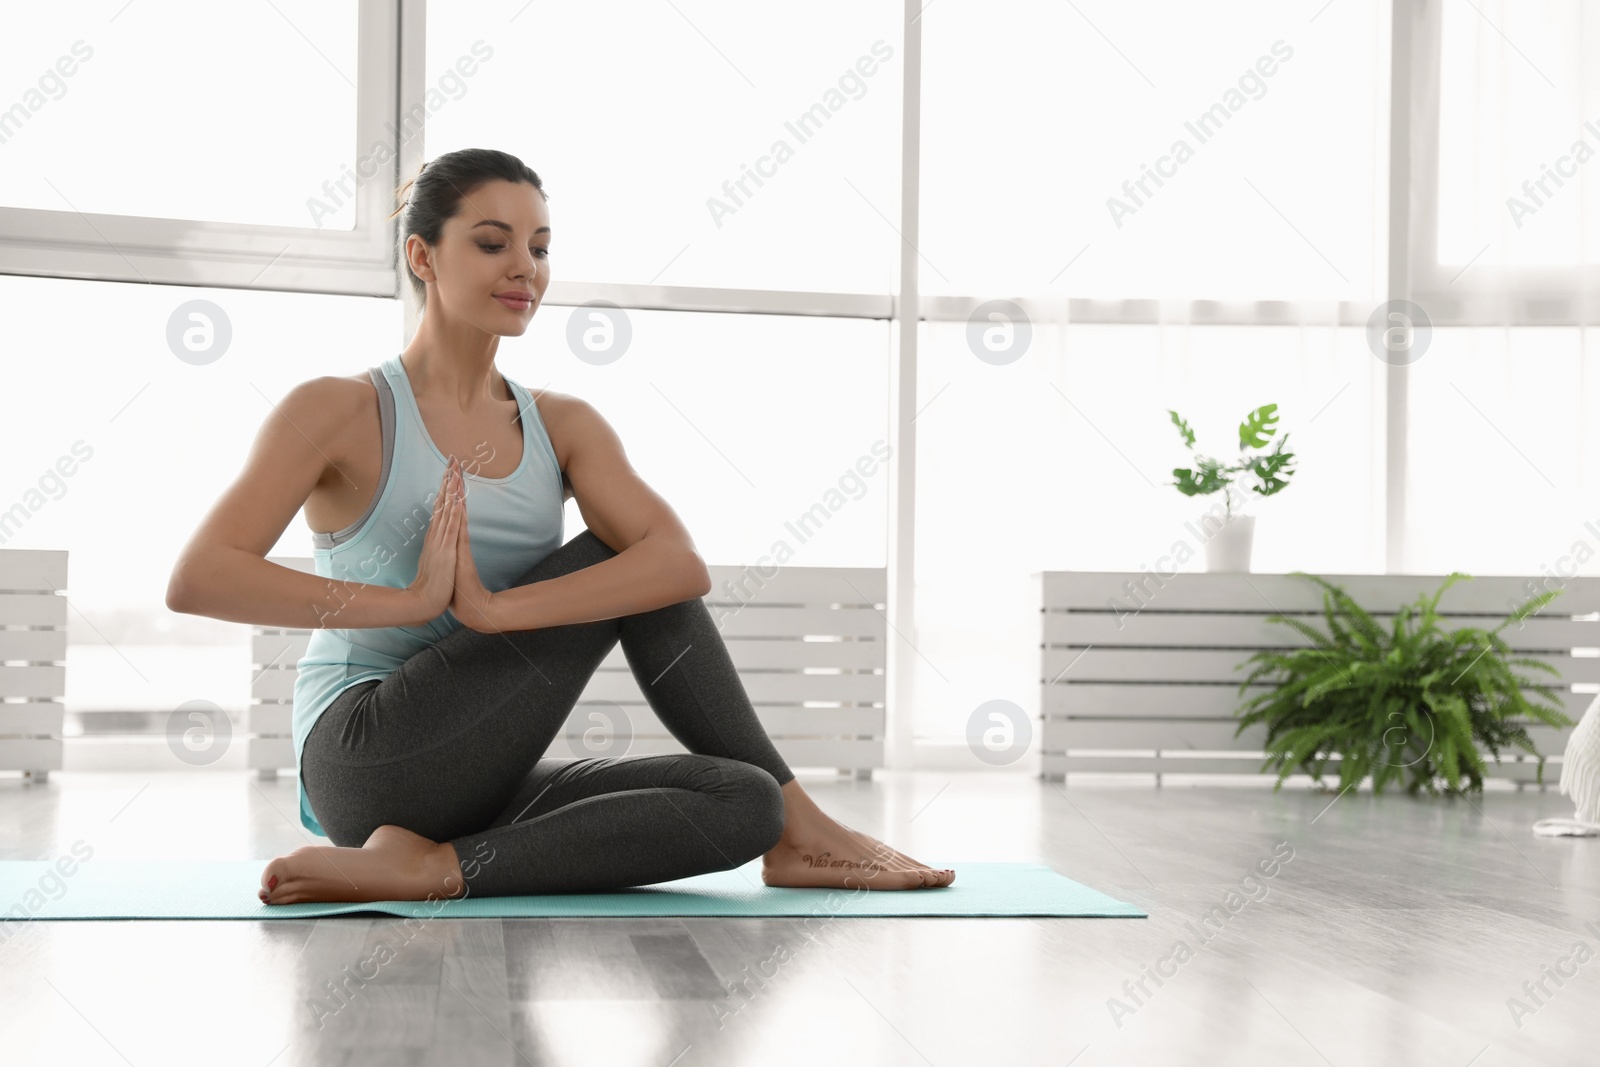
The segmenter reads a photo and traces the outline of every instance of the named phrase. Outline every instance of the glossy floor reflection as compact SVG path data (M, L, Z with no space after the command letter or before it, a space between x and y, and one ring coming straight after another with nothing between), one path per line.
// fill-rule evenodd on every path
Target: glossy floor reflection
M1493 791L1470 801L1292 789L1046 783L1022 774L881 774L872 784L824 777L801 779L825 810L931 864L1031 859L1150 911L1150 919L654 919L406 920L374 916L300 921L0 922L0 1061L9 1064L570 1064L659 1067L705 1064L1180 1064L1431 1065L1461 1067L1595 1063L1600 977L1600 839L1536 839L1527 828L1540 817L1571 815L1571 802L1554 791ZM171 857L266 858L301 844L292 780L264 783L244 774L56 774L43 786L0 779L0 859L54 859L82 841L100 858Z

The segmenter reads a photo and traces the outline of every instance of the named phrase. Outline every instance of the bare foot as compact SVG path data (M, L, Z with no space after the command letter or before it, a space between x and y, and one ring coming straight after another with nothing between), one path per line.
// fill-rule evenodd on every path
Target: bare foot
M793 780L783 786L786 802L786 821L780 842L763 857L762 881L769 886L824 888L910 889L949 886L956 875L952 869L934 869L909 857L874 838L838 823L819 809Z
M465 884L454 848L447 842L437 843L396 825L378 827L361 847L303 846L270 861L264 870L258 895L265 904L289 904L307 902L365 902L385 900L419 900L462 896Z

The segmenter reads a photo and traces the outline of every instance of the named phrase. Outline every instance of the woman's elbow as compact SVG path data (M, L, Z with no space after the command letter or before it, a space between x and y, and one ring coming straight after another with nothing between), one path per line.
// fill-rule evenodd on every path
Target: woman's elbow
M696 597L703 597L709 594L714 586L708 568L699 555L694 553L691 564L691 571L696 574L692 595Z
M177 613L194 613L190 606L190 594L187 580L180 567L174 567L170 576L165 595L165 605L168 610Z
M202 614L196 595L198 583L197 570L192 552L186 548L175 563L170 574L165 596L166 607L173 612L187 614Z

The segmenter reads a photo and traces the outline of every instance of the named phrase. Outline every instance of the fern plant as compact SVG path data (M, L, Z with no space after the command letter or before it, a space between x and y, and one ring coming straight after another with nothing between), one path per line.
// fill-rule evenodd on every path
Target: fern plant
M1237 736L1254 723L1267 724L1265 769L1277 765L1276 792L1297 769L1306 771L1320 784L1330 753L1339 754L1340 791L1371 774L1374 792L1409 773L1408 793L1437 795L1436 780L1442 777L1450 792L1481 791L1486 764L1477 748L1481 745L1498 757L1502 747L1514 745L1539 759L1537 778L1542 785L1546 757L1536 751L1522 725L1506 721L1519 716L1557 727L1572 725L1551 685L1533 682L1511 670L1519 666L1560 676L1552 665L1530 656L1515 656L1499 632L1545 607L1561 590L1542 592L1518 606L1493 630L1465 626L1445 632L1435 609L1442 593L1469 574L1451 573L1437 591L1401 608L1387 630L1338 586L1318 576L1293 572L1322 586L1327 634L1298 619L1275 613L1268 620L1290 626L1312 642L1311 648L1259 651L1235 669L1256 665L1239 689L1240 696L1257 680L1278 683L1237 708Z

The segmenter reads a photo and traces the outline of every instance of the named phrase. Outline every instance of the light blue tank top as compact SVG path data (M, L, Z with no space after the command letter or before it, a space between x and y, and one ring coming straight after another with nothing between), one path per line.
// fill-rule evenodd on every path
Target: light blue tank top
M428 435L399 355L368 371L378 392L383 452L377 491L364 514L344 530L312 533L314 568L321 577L401 588L415 580L423 540L448 460ZM519 465L505 478L484 478L469 472L493 458L483 452L462 457L468 526L474 563L485 587L494 593L505 589L563 543L564 496L561 469L534 400L526 388L507 378L521 410L522 456ZM311 810L299 773L304 744L320 714L340 692L357 684L386 677L417 652L432 645L463 626L448 610L421 626L313 630L304 656L299 660L291 710L297 793L302 824L320 836L328 836Z

